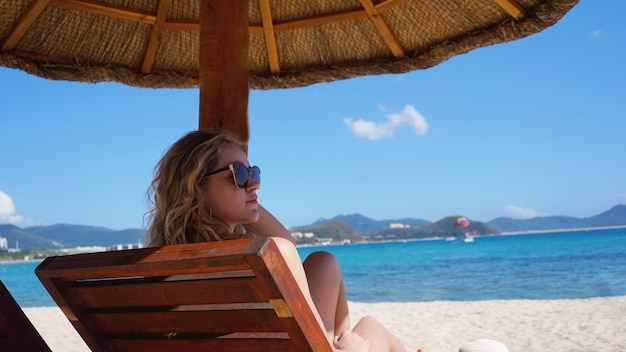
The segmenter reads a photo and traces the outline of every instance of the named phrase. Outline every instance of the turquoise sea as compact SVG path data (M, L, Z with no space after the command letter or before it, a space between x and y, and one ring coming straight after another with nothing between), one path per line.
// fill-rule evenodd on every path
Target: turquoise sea
M477 237L471 244L458 241L447 242L442 240L397 242L298 248L303 258L313 251L320 250L329 251L337 257L342 267L348 297L351 301L368 302L398 302L447 300L460 301L500 299L562 299L626 295L626 229L560 232L528 235ZM22 307L51 306L55 304L33 273L37 263L0 264L0 277Z

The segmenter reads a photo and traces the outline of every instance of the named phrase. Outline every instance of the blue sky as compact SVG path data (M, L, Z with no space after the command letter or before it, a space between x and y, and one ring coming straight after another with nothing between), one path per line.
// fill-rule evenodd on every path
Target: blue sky
M320 218L358 213L377 220L411 217L435 221L449 215L463 215L475 221L488 221L501 216L520 218L551 215L592 216L626 202L626 24L626 1L583 0L556 25L522 40L479 49L453 58L433 68L404 74L373 76L284 90L250 91L249 111L251 134L249 160L263 169L260 201L288 227L308 224ZM12 223L21 227L62 223L101 226L116 229L143 227L145 196L155 164L171 143L187 132L197 128L198 90L141 89L114 83L93 84L46 80L12 69L0 68L0 223Z

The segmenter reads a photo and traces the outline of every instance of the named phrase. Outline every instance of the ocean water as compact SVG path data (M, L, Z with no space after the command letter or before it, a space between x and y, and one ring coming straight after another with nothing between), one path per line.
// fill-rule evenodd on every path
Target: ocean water
M332 252L338 259L342 267L348 300L362 302L398 302L448 300L459 301L501 299L563 299L626 295L626 229L613 229L528 235L477 237L473 243L434 241L413 241L298 248L302 258L314 251L321 250ZM51 306L55 304L34 274L37 263L0 264L0 278L22 307Z
M504 299L564 299L626 295L626 229L603 230L508 236L478 237L471 243L456 241L429 241L395 242L299 249L303 257L316 250L325 250L334 254L341 264L348 300L362 302L408 302L445 300L458 301Z

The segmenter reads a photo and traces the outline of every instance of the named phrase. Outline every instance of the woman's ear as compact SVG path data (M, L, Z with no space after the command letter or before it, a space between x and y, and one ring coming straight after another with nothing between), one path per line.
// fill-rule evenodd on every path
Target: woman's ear
M208 199L206 199L206 196L208 187L208 183L209 183L207 178L203 178L203 179L199 181L197 188L199 192L197 196L198 200L202 203L207 203Z

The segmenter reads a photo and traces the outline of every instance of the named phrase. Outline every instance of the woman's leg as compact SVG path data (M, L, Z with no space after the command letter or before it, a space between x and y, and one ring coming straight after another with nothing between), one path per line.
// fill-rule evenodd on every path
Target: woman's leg
M312 299L320 315L329 337L333 342L333 336L340 336L345 332L350 332L349 313L344 285L341 270L335 257L327 252L316 252L309 255L303 263ZM369 342L369 351L376 351L405 352L406 350L399 340L374 317L368 316L361 319L351 331ZM340 344L347 351L360 351L363 347L357 340L344 341ZM339 347L336 342L334 346ZM353 347L352 343L357 343Z
M339 264L334 256L327 252L314 252L307 257L303 264L307 279L312 299L321 317L330 340L344 332L350 330L349 314L346 295L341 271Z
M405 352L406 350L399 340L385 327L376 319L370 316L365 316L356 325L352 331L353 332L358 334L370 343L369 351L374 352L382 351L399 352Z

